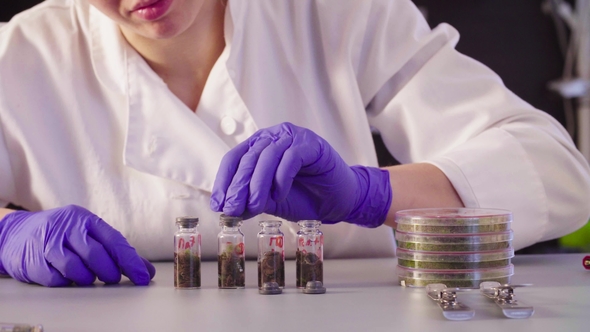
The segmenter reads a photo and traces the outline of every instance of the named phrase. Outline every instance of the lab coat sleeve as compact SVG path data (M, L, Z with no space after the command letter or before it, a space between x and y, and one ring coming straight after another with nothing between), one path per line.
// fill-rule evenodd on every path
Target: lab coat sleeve
M8 205L15 194L15 189L9 154L6 142L4 124L2 115L6 110L4 100L3 91L0 91L0 207L4 207ZM5 33L0 22L0 64L2 59L3 53L7 46L5 42L5 38L1 38Z
M10 199L14 196L14 188L13 177L11 169L9 157L8 150L5 143L4 134L2 126L2 119L0 114L0 207L5 207L10 203Z
M403 61L388 77L370 101L367 108L370 124L379 130L388 149L396 159L403 163L425 162L435 165L445 173L467 207L502 208L513 212L514 248L519 249L537 242L556 238L574 231L588 221L590 214L590 170L587 162L577 150L568 134L558 122L546 113L535 109L509 91L495 73L480 63L457 52L454 47L458 39L457 31L444 23L431 31L422 19L414 18L406 28L413 55L407 58L401 57ZM399 59L396 48L385 38L376 42L383 45L382 52L392 59ZM379 58L376 65L385 60Z

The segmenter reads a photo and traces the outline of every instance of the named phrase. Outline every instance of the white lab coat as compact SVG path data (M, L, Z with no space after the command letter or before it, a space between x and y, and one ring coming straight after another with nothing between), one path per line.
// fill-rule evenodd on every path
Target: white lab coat
M226 48L210 74L196 113L186 107L121 36L115 24L85 1L50 0L18 16L0 30L0 200L37 210L72 204L83 205L119 230L148 259L171 259L175 216L192 215L200 217L204 258L215 258L218 214L209 210L209 195L220 160L229 149L258 130L285 121L309 128L327 140L349 164L377 165L370 127L379 129L390 152L403 163L430 162L447 174L466 206L504 208L514 212L515 248L571 232L585 222L589 215L589 168L562 127L547 114L536 110L509 92L493 71L453 50L459 34L446 24L431 31L410 0L345 1L341 0L288 0L230 1L226 15ZM392 256L395 248L390 227L370 230L342 223L325 227L325 257ZM260 228L251 219L244 224L248 257L256 256L255 234ZM293 256L295 225L287 222L282 228L286 234L287 254Z

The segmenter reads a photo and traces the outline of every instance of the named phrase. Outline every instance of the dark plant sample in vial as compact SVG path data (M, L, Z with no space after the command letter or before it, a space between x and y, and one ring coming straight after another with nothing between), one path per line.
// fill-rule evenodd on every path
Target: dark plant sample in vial
M281 253L274 251L269 251L264 253L262 261L258 262L258 287L262 287L263 284L269 282L277 282L281 288L285 286L285 270L284 261Z
M201 286L200 263L200 259L198 255L195 255L188 250L183 253L174 253L174 286L181 288L192 288Z
M245 261L243 257L232 252L224 252L218 256L218 286L221 288L230 288L245 287Z
M305 253L297 249L296 254L296 287L300 288L304 288L308 281L319 281L323 282L323 263L321 259L316 254L312 253Z

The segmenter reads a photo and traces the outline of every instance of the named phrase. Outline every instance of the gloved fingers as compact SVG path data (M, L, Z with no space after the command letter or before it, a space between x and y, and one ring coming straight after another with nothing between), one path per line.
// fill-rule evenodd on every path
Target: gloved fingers
M73 281L66 278L57 270L48 263L42 253L42 250L37 250L37 248L33 248L30 255L25 256L10 249L15 249L13 248L2 248L7 249L2 256L2 261L6 270L10 276L16 280L27 283L34 283L50 287L61 287L70 285Z
M102 244L98 242L86 234L82 234L79 232L73 233L68 236L68 243L71 250L77 254L84 263L98 278L98 279L107 284L114 284L120 282L121 278L121 273L117 265L108 253Z
M152 263L150 262L146 259L140 256L140 257L145 265L146 269L147 269L150 276L150 281L155 276L156 272L156 270Z
M317 209L317 205L322 203L310 196L305 187L300 185L296 182L294 182L289 192L289 196L285 199L279 202L270 199L264 212L273 215L277 216L290 221L309 220L318 220Z
M301 128L295 126L290 123L285 122L268 128L261 129L254 134L247 140L239 144L227 153L222 160L213 187L210 203L210 207L213 211L229 213L223 209L227 201L227 193L245 154L255 145L261 140L269 139L274 140L278 137L288 136L293 137L296 131ZM244 211L242 215L249 215L249 211Z
M250 215L257 215L261 213L266 209L270 195L274 177L273 175L276 174L277 168L285 150L289 147L292 142L292 136L286 135L280 137L275 141L271 142L261 153L256 166L252 174L249 186L249 195L246 210Z
M271 197L274 201L279 202L283 201L286 198L290 191L295 177L302 168L304 160L301 155L301 149L297 147L289 147L284 153L279 163L275 174L272 188Z
M94 283L96 276L89 270L78 256L67 248L55 246L49 249L45 254L45 259L58 271L66 278L74 282L79 285L84 286Z
M298 156L301 160L301 173L312 175L316 175L328 172L333 170L336 158L340 159L340 157L330 145L322 138L310 130L305 130L297 136L296 135L293 145L292 153Z
M73 280L69 279L65 277L56 268L47 265L46 267L38 267L33 270L29 272L28 278L24 280L20 278L12 276L16 279L25 282L38 284L49 287L63 287L68 286L72 284Z
M237 169L229 187L228 187L223 210L225 214L233 216L238 216L244 213L248 200L250 181L259 160L260 155L263 151L273 140L269 137L262 137L252 143L248 151L242 156Z
M320 186L323 184L313 177L315 176L334 171L335 165L332 159L334 149L328 143L312 131L307 129L300 129L293 138L293 141L289 148L284 152L283 157L277 169L273 185L273 191L271 196L275 201L280 201L286 198L291 188L292 183L296 176L303 182L308 181L315 186Z
M289 122L284 122L264 129L265 134L261 134L261 136L268 135L272 137L281 137L287 135L293 137L297 136L306 131L311 131L303 127L297 126Z
M226 198L226 192L232 181L240 163L240 161L244 154L247 153L250 147L248 139L232 149L223 157L214 182L210 203L210 207L213 211L222 212Z
M330 225L339 223L342 221L337 221L325 220L321 220L322 225Z
M150 281L155 276L156 272L156 270L153 264L143 257L140 256L140 257L144 263L147 269L150 276Z
M136 251L127 241L120 232L119 232L98 217L88 222L88 234L101 244L125 276L126 275L135 285L147 285L150 281L150 274L146 265Z

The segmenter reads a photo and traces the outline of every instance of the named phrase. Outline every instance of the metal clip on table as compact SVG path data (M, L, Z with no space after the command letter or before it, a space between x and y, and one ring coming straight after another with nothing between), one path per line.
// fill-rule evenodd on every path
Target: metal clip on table
M450 320L468 320L474 317L475 313L473 309L459 302L458 302L456 293L459 292L470 291L470 288L447 288L445 284L429 284L426 288L427 295L433 300L437 302L439 306L443 311L443 316Z
M533 315L534 311L534 308L517 301L514 296L514 288L520 287L533 286L529 284L509 285L509 284L502 285L498 282L491 281L489 282L482 282L480 285L480 290L483 295L494 300L495 303L501 308L504 315L509 318L527 318Z

